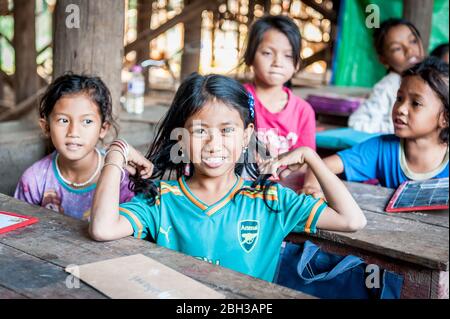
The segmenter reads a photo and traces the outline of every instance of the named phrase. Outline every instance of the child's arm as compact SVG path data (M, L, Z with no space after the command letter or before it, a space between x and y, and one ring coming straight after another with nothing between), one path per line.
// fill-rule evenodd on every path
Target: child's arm
M266 172L273 173L276 177L279 167L286 166L291 170L297 170L304 164L308 164L310 168L317 178L321 186L328 201L329 206L321 215L317 223L317 228L340 231L355 231L363 228L366 224L366 218L357 204L343 183L339 179L327 166L314 151L309 148L303 147L282 155L278 160L266 162L263 166Z
M93 201L91 220L89 230L91 237L98 241L107 241L114 240L129 236L133 234L133 228L129 221L124 217L119 215L120 182L122 171L118 168L124 166L124 158L121 154L120 148L116 146L112 146L109 150L116 150L108 153L105 159L105 164L98 182ZM130 146L129 151L128 164L126 167L130 174L135 174L137 169L143 178L150 178L154 166L143 156Z
M301 191L306 194L314 196L316 198L324 197L321 187L319 182L315 176L311 168L308 168L305 177L303 188ZM344 165L342 159L337 155L333 155L328 157L323 160L324 163L332 173L336 175L344 173Z

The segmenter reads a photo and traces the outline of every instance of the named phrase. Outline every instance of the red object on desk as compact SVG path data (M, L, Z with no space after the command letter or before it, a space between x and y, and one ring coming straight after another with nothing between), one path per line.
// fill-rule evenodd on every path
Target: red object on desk
M0 222L0 234L1 234L15 230L19 228L27 226L39 222L38 218L34 217L26 216L9 212L0 211L0 218L3 216L10 217L16 217L21 219L25 219L22 221L16 222L8 226L2 227Z
M385 212L397 213L396 212L430 211L431 210L444 210L449 209L448 200L449 178L442 178L440 179L433 179L422 181L408 181L401 184L395 192L388 204Z

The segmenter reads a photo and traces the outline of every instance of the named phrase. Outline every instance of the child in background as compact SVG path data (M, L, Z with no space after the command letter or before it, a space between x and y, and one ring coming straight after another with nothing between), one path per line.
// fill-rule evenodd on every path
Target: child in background
M316 123L314 110L307 102L296 96L285 84L290 81L300 67L301 37L298 27L293 20L285 16L265 16L253 24L250 31L244 59L245 64L253 69L254 77L253 83L244 85L253 96L255 101L256 127L258 138L267 147L271 156L275 157L298 147L305 146L315 149L316 145L315 137L316 129Z
M388 19L381 24L379 28L374 31L374 44L380 60L383 65L388 69L389 73L375 85L369 98L350 116L348 124L353 129L370 133L394 133L394 127L391 116L393 106L400 86L401 78L400 74L422 60L424 56L424 51L420 34L414 25L403 19Z
M324 160L327 166L336 174L344 173L345 177L348 181L362 181L377 178L383 187L396 188L407 180L422 180L449 177L449 148L448 144L449 132L449 65L434 57L429 57L419 64L404 72L401 85L392 114L395 130L395 135L385 135L371 139L348 150L343 151ZM304 188L304 192L318 197L322 197L319 185L311 172L307 172Z
M41 101L39 109L40 117L40 125L46 137L50 138L55 151L34 164L25 171L18 184L14 196L18 199L53 210L78 219L88 220L93 197L99 175L104 162L104 155L96 146L106 135L114 122L112 116L112 102L109 90L100 78L71 74L67 74L58 78L49 86ZM120 185L120 202L125 202L131 199L134 195L128 188L129 179L126 175Z
M247 148L254 131L254 118L249 96L244 87L235 80L220 75L201 76L194 73L182 83L167 114L163 120L147 157L141 155L131 147L124 147L113 143L112 152L107 155L94 200L90 232L93 239L103 241L114 240L134 234L136 238L147 238L164 247L182 252L202 260L269 281L273 280L283 239L297 224L307 233L315 233L317 228L345 231L355 231L365 226L365 217L354 200L340 180L326 167L315 152L310 148L302 147L260 165L275 176L280 166L285 166L294 171L306 162L316 174L329 199L329 206L322 200L316 200L309 196L302 195L267 180L270 175L260 175L257 164L249 162L249 152ZM137 195L131 202L119 205L120 179L125 164L133 175L134 189ZM160 181L166 173L176 173L178 179L174 181ZM240 175L245 166L254 181L244 181ZM128 162L123 160L128 152Z
M444 43L435 48L430 54L430 56L433 56L438 58L442 60L446 63L449 64L449 43Z

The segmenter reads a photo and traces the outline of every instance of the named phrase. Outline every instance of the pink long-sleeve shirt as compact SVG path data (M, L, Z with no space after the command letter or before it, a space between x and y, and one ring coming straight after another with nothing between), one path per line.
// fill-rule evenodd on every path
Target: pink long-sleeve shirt
M302 146L307 146L315 150L316 148L316 124L315 113L311 105L296 95L289 88L284 88L288 96L288 100L287 104L283 110L277 113L270 112L261 102L256 94L254 85L246 83L245 87L248 92L252 94L255 100L255 109L256 129L258 138L268 147L272 156L276 156Z

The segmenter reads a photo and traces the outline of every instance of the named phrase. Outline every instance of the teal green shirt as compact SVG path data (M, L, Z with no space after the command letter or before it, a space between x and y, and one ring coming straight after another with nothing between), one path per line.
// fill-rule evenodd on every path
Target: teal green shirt
M191 192L183 177L176 181L159 181L160 195L153 206L148 205L142 194L135 197L129 202L120 205L120 214L128 219L134 230L134 236L141 239L148 238L160 245L192 256L204 261L269 281L273 280L277 265L282 241L295 227L307 233L315 233L317 220L327 205L323 200L304 195L299 195L290 189L279 185L272 186L269 190L267 198L269 205L280 212L270 211L263 201L263 194L248 190L237 192L252 183L240 178L226 196L213 205L207 206Z

